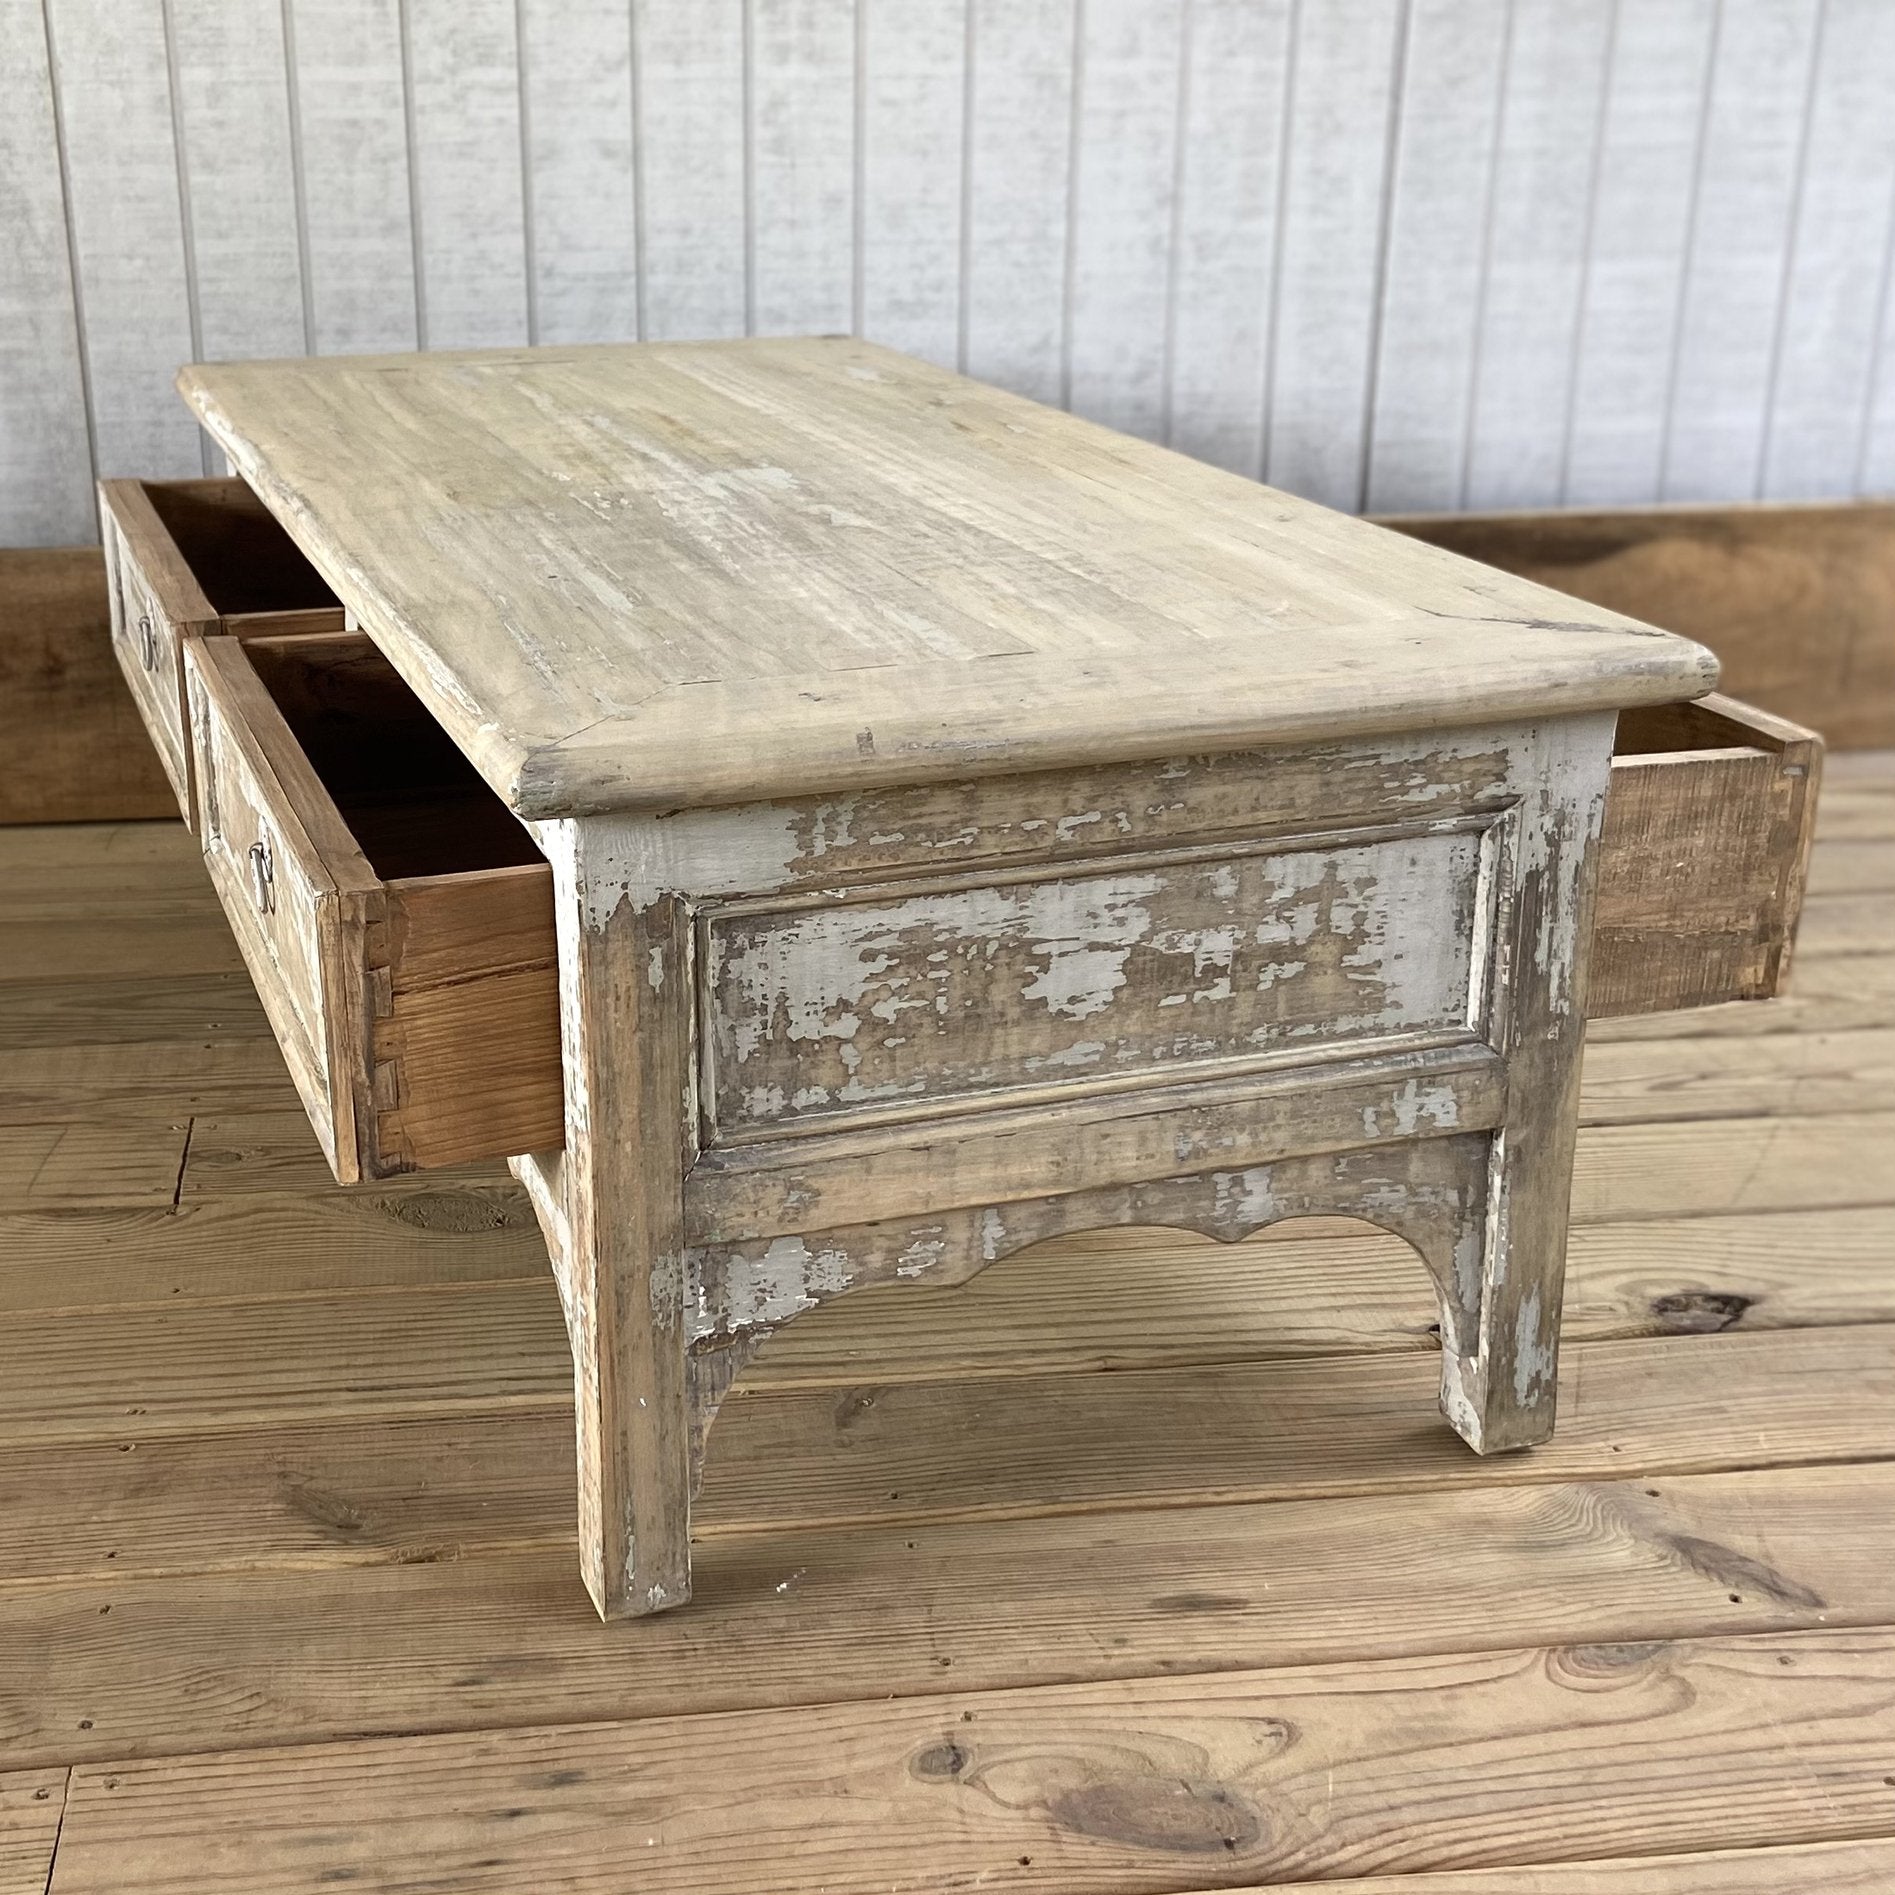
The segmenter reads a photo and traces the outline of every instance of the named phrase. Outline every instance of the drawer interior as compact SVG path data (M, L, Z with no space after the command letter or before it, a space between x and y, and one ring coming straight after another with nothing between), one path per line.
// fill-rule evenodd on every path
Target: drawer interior
M376 649L359 634L252 640L248 647L253 668L377 876L386 880L543 864L525 831Z
M142 483L148 504L218 617L341 608L330 588L242 479L226 478Z

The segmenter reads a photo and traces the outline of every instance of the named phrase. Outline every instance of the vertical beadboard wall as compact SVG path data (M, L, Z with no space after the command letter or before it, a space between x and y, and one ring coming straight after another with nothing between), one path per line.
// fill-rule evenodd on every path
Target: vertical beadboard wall
M1895 489L1895 0L0 0L0 544L90 537L94 476L198 472L205 453L170 385L186 358L851 329L1346 508L1421 509L1854 493Z

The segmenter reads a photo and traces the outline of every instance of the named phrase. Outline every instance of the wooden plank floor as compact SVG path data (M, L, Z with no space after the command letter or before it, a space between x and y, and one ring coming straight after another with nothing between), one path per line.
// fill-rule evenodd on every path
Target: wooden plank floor
M1283 1227L1232 1250L1157 1230L1057 1242L954 1290L868 1290L800 1321L763 1355L712 1435L692 1607L648 1622L600 1627L574 1571L568 1358L533 1220L497 1167L342 1191L331 1185L187 840L174 825L0 831L0 1895L277 1895L328 1888L727 1895L732 1891L1329 1889L1363 1895L1734 1895L1895 1887L1895 753L1832 758L1794 999L1599 1028L1588 1055L1559 1439L1531 1455L1479 1461L1438 1422L1426 1274L1396 1240L1337 1220Z

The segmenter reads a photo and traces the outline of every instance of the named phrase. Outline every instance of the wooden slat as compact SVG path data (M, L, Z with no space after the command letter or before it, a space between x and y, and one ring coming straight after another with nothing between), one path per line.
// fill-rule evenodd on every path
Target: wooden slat
M1586 1064L1581 1119L1588 1125L1873 1111L1887 1102L1895 1085L1895 1030L1858 1030L1611 1044L1593 1048Z
M1097 1338L1007 1351L978 1336L964 1354L950 1343L902 1356L844 1333L824 1356L811 1344L771 1374L760 1364L717 1424L701 1519L823 1521L867 1506L894 1517L1150 1502L1171 1493L1232 1497L1282 1491L1261 1444L1286 1429L1322 1492L1397 1484L1417 1472L1455 1484L1600 1471L1614 1466L1613 1401L1636 1404L1643 1376L1665 1373L1659 1404L1639 1422L1674 1467L1740 1465L1757 1430L1770 1434L1774 1458L1809 1460L1876 1451L1874 1429L1890 1425L1881 1393L1833 1413L1821 1387L1797 1385L1798 1364L1871 1371L1886 1359L1889 1331L1877 1325L1726 1333L1749 1312L1742 1294L1688 1282L1655 1295L1649 1278L1638 1284L1643 1333L1670 1330L1669 1339L1577 1341L1588 1380L1568 1380L1559 1441L1527 1465L1463 1455L1434 1416L1435 1357L1419 1349L1243 1361L1214 1326L1156 1356L1159 1364L1105 1379L1078 1370L1140 1362L1149 1347ZM565 1413L571 1390L563 1329L550 1281L466 1290L16 1315L7 1325L0 1416L15 1443L143 1440L215 1430L386 1416L469 1416L497 1408ZM1182 1466L1172 1432L1146 1439L1139 1421L1154 1405L1208 1437ZM1035 1456L1016 1466L1012 1430L1032 1435ZM1410 1303L1413 1341L1423 1343L1428 1306ZM1757 1405L1767 1397L1786 1403L1776 1426ZM1731 1391L1713 1378L1741 1372L1754 1383ZM973 1369L981 1380L937 1381Z
M1230 1882L1489 1864L1766 1842L1849 1840L1888 1822L1887 1750L1895 1727L1895 1633L1847 1631L1622 1643L1397 1660L1375 1667L1303 1667L652 1722L345 1745L75 1769L61 1849L60 1895L201 1890L205 1856L253 1895L312 1888L320 1879L434 1880L465 1889L597 1887L635 1864L645 1894L749 1889L763 1860L774 1889L844 1895L906 1885L1164 1891L1197 1880L1208 1856Z
M172 1208L189 1140L189 1121L134 1119L59 1125L0 1125L0 1200L10 1212L68 1208Z
M1895 895L1895 836L1855 840L1838 838L1827 843L1813 859L1810 886L1815 893L1851 893L1874 892Z
M1766 1005L1734 1003L1663 1015L1633 1016L1588 1023L1588 1047L1634 1039L1741 1036L1756 1033L1838 1030L1895 1024L1895 957L1798 956L1787 990ZM1889 904L1891 926L1895 926L1895 904Z
M96 476L158 478L203 473L201 440L170 382L176 363L195 359L191 279L171 96L165 8L151 0L51 0L44 10L59 112L75 300L83 315L80 340Z
M357 1297L441 1285L479 1286L498 1280L539 1284L548 1277L545 1248L529 1208L519 1193L456 1180L402 1193L373 1189L292 1196L250 1194L187 1207L0 1213L0 1247L7 1257L4 1306L65 1308L289 1297L345 1290Z
M1895 1840L1874 1839L1542 1865L1303 1883L1272 1883L1267 1891L1223 1891L1223 1895L1377 1895L1624 1895L1635 1889L1642 1895L1790 1895L1790 1891L1821 1891L1821 1895L1877 1895L1895 1884Z
M1366 503L1376 509L1457 507L1462 501L1477 353L1487 212L1495 164L1509 0L1426 0L1410 9L1385 255L1385 291L1374 393Z
M742 9L734 4L680 8L656 0L634 0L633 23L639 179L644 247L640 259L639 333L654 338L743 335L746 315L746 132ZM613 333L628 333L622 318Z
M1354 512L1361 504L1367 412L1373 380L1380 259L1393 116L1389 108L1398 66L1401 20L1386 0L1332 0L1331 5L1294 9L1290 53L1296 72L1284 98L1286 164L1280 186L1271 307L1273 317L1265 382L1264 479L1303 496Z
M592 4L575 8L551 0L526 0L518 12L521 131L530 232L526 257L535 340L556 343L634 332L637 312L637 229L632 71L632 7Z
M349 1419L340 1405L309 1417L256 1415L223 1433L144 1433L149 1414L118 1412L89 1440L10 1445L1 1455L3 1582L205 1571L369 1566L571 1541L571 1425L550 1400L509 1413L473 1407L461 1417ZM1325 1403L1313 1374L1289 1369L1281 1395L1229 1376L1218 1379L1259 1411L1220 1430L1243 1440L1210 1446L1203 1479L1183 1478L1171 1497L1177 1506L1198 1505L1250 1449L1255 1461L1239 1475L1255 1502L1298 1505L1344 1492L1449 1496L1692 1465L1743 1466L1764 1440L1794 1487L1829 1453L1886 1453L1887 1442L1839 1419L1826 1433L1806 1399L1787 1418L1779 1451L1766 1409L1800 1371L1881 1372L1889 1354L1884 1331L1864 1346L1840 1349L1805 1338L1716 1346L1646 1345L1651 1371L1681 1378L1662 1403L1610 1417L1586 1394L1573 1449L1522 1461L1476 1461L1435 1436L1425 1410L1401 1411L1426 1380L1415 1372L1347 1373L1344 1391ZM787 1484L800 1475L826 1484L840 1528L855 1518L825 1468L847 1449L811 1434L809 1402L752 1399L712 1437L712 1463L743 1461L710 1487L698 1528L706 1540L735 1537L759 1544L801 1530L806 1511ZM1005 1392L962 1391L960 1429L993 1471L992 1513L1046 1520L1046 1486L1062 1476L1063 1438L1040 1448L991 1441L987 1416ZM861 1516L892 1512L872 1478L897 1472L898 1451L869 1439ZM776 1416L785 1424L782 1476L759 1472L754 1437ZM1757 1392L1720 1400L1711 1373L1757 1370ZM1103 1423L1116 1441L1137 1425L1130 1402L1153 1384L1137 1384ZM828 1405L845 1430L878 1393L847 1390ZM1624 1355L1584 1345L1616 1394L1625 1392ZM1334 1468L1324 1467L1316 1430L1327 1421L1338 1429ZM1281 1423L1283 1436L1257 1446L1260 1422ZM1148 1465L1184 1456L1176 1446L1145 1455ZM927 1487L910 1490L911 1511L927 1510Z
M246 973L229 972L165 976L127 975L82 979L49 979L8 982L0 996L0 1050L49 1049L89 1043L184 1042L267 1038L271 1030Z
M214 1040L205 1043L172 1041L35 1046L0 1053L0 1124L86 1121L110 1115L221 1112L279 1108L287 1102L288 1077L275 1040L252 1037Z
M530 340L516 10L507 0L411 0L404 13L403 44L419 338L422 347L459 348L523 343Z
M1871 1111L1788 1117L1661 1119L1582 1127L1576 1157L1574 1220L1583 1223L1705 1215L1742 1210L1789 1210L1895 1202L1895 1186L1872 1162L1879 1149L1895 1149L1895 1115ZM211 1115L198 1119L182 1192L184 1205L257 1190L330 1199L334 1186L300 1109L285 1099L270 1111ZM382 1182L376 1189L386 1193L452 1188L464 1180L512 1193L516 1188L499 1167L471 1167ZM1634 1067L1628 1058L1620 1076L1625 1086L1657 1090L1663 1066ZM1101 1232L1095 1241L1108 1247L1119 1239Z
M47 1895L63 1813L68 1773L64 1766L0 1774L0 1895Z
M168 14L180 176L185 181L198 353L209 360L296 354L315 346L306 330L290 92L286 83L285 15L268 7L219 5L212 0L172 0Z
M0 823L90 822L173 815L177 804L112 656L109 607L102 558L96 546L40 550L0 549L0 740L8 764L0 786ZM27 498L4 493L7 470L0 465L0 503L23 511ZM39 503L50 511L60 506L58 493L49 490Z
M1779 0L1722 0L1711 52L1710 97L1698 148L1689 241L1658 498L1670 500L1758 490L1780 328L1784 277L1790 265L1820 8L1812 3L1785 5Z
M1191 6L1186 9L1181 97L1183 162L1173 215L1166 440L1181 451L1236 472L1255 476L1261 469L1263 416L1258 396L1263 383L1270 314L1268 297L1283 157L1280 110L1289 78L1290 6ZM1194 162L1194 154L1215 151L1215 163Z
M1859 262L1865 255L1888 255L1890 178L1895 175L1895 116L1886 112L1886 73L1895 63L1895 9L1859 1L1825 9L1804 117L1804 148L1800 158L1794 230L1785 272L1769 423L1759 492L1773 498L1827 497L1836 491L1836 468L1857 466L1861 456L1865 400L1876 378L1885 303Z
M1090 0L1079 12L1082 36L1077 52L1083 77L1074 94L1072 227L1068 235L1064 349L1065 405L1092 420L1151 439L1163 438L1173 203L1179 169L1179 67L1183 51L1183 0Z
M962 148L968 88L968 8L943 8L930 0L884 0L863 12L858 49L860 204L859 302L861 334L948 368L957 363L961 277L965 264L960 239L965 171Z
M1497 106L1493 177L1483 202L1481 274L1462 504L1488 507L1534 501L1560 487L1572 396L1572 365L1578 353L1603 109L1610 76L1615 8L1592 0L1592 4L1509 5L1503 95Z
M0 284L0 408L9 418L0 453L0 545L58 545L88 537L96 528L78 327L45 14L37 0L6 0L0 7L0 40L9 50L0 72L0 174L8 179L6 245L10 264Z
M809 4L809 0L750 0L745 9L748 130L750 333L766 335L846 332L853 324L854 102L854 18L840 8Z
M234 1558L235 1532L191 1543L182 1486L169 1519L121 1508L116 1562L100 1566L101 1535L80 1539L94 1575L0 1588L0 1644L21 1656L9 1697L6 1755L86 1759L408 1732L737 1710L862 1698L1344 1660L1366 1675L1389 1658L1534 1641L1565 1644L1880 1622L1891 1610L1891 1470L1840 1468L1076 1517L1058 1520L711 1538L699 1543L694 1609L636 1635L597 1629L571 1569L570 1526L540 1537L551 1503L520 1488L513 1463L485 1472L490 1433L470 1433L425 1458L408 1430L395 1430L382 1474L366 1436L350 1442L358 1484L320 1434L284 1443L282 1499L242 1516L260 1536L257 1561Z
M320 353L350 353L417 346L417 268L400 15L351 0L297 0L285 19L291 29L286 76L298 142L297 172L302 194L299 220L309 264L308 291L312 332L308 346Z
M1827 894L1805 900L1798 946L1799 959L1812 956L1857 956L1886 954L1895 938L1887 895L1879 893L1862 894Z

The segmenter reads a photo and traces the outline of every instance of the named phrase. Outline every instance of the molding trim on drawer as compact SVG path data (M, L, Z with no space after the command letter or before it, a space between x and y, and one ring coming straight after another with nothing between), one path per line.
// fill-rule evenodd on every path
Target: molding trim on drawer
M1502 818L1488 811L1434 822L1369 825L1030 869L859 886L790 901L763 899L710 906L699 913L700 1090L706 1147L895 1118L907 1120L994 1109L1027 1090L1050 1101L1142 1083L1343 1058L1369 1044L1391 1048L1451 1044L1482 1036Z

